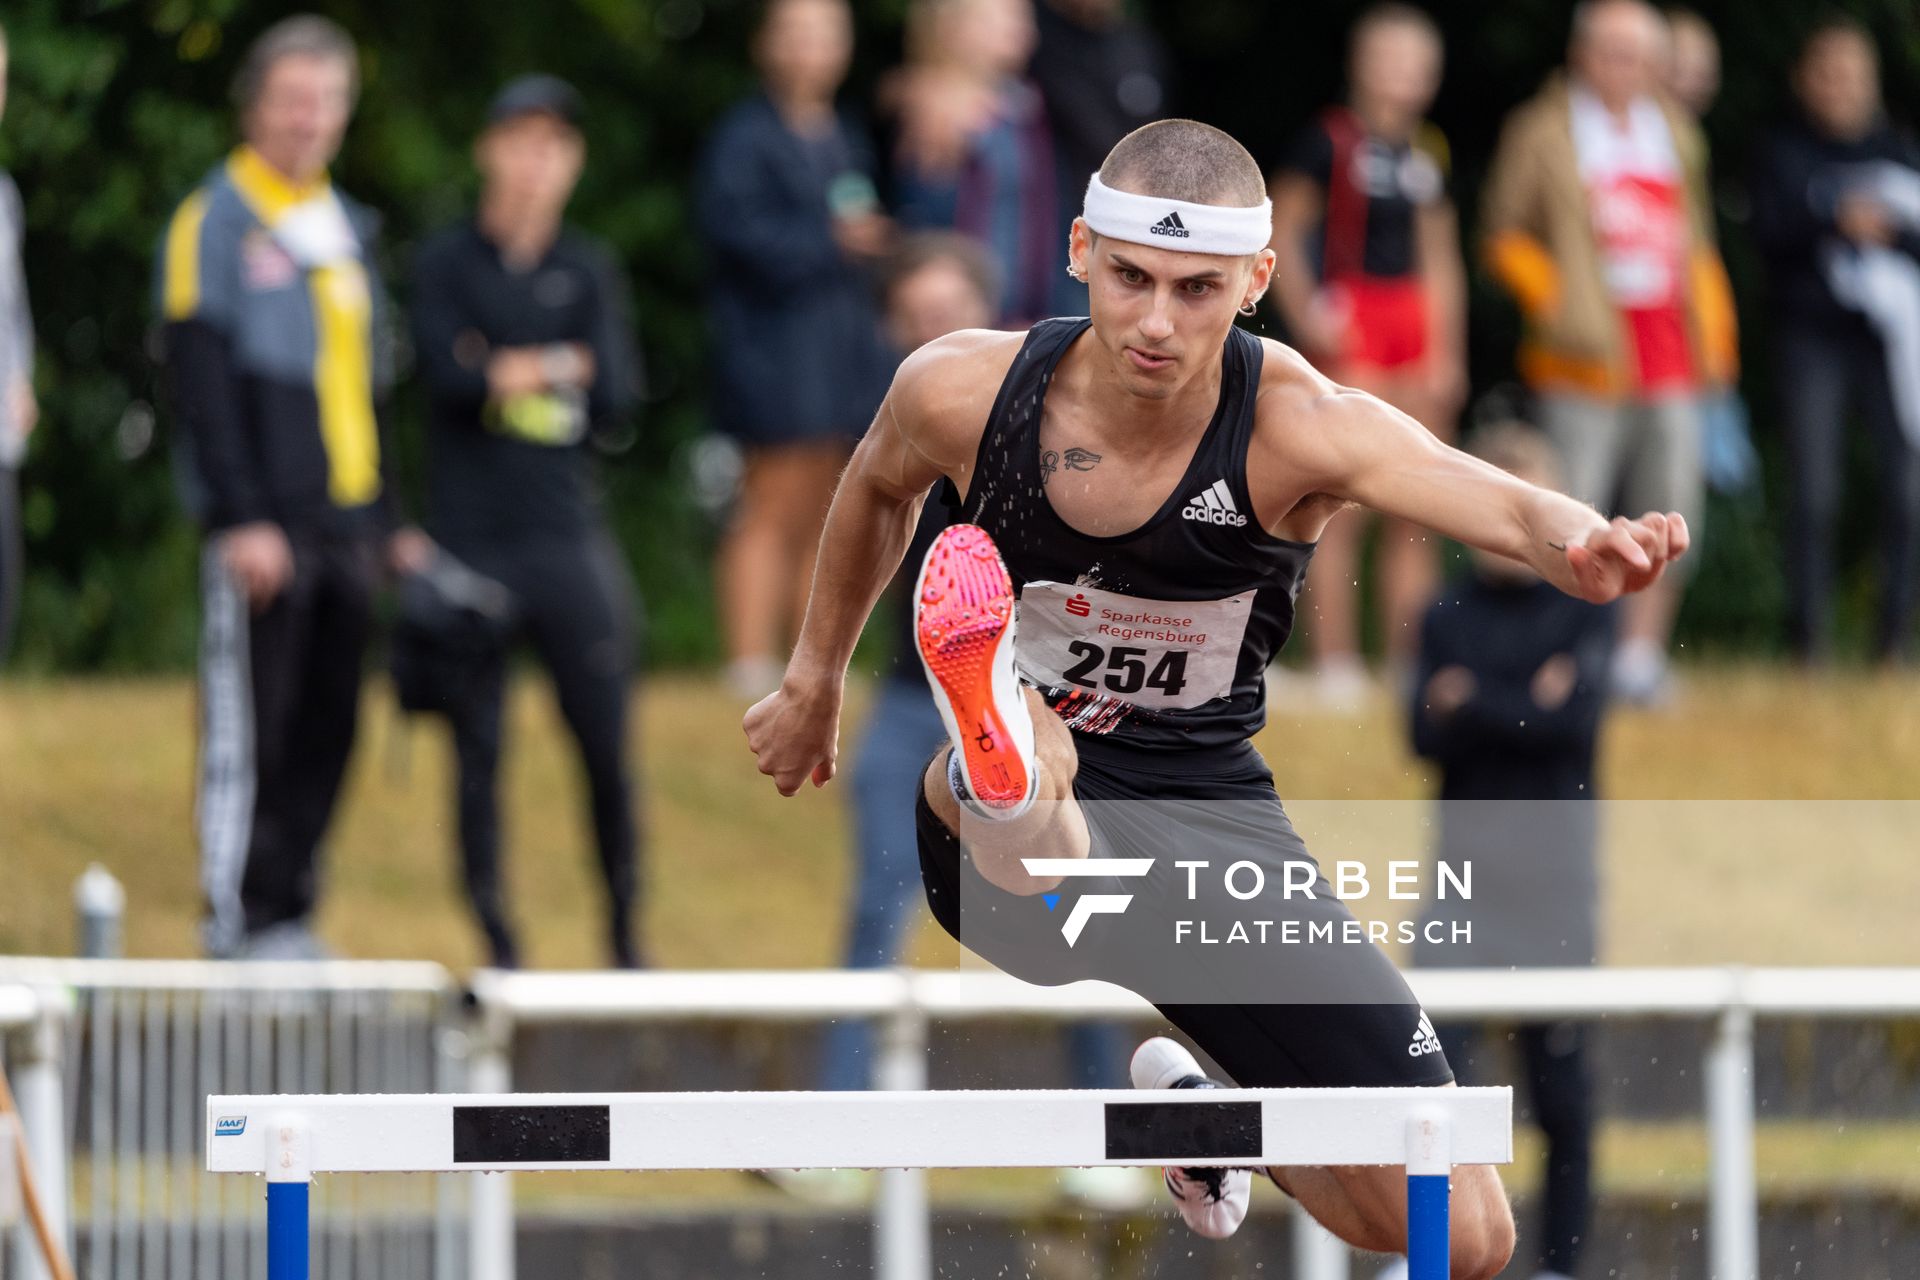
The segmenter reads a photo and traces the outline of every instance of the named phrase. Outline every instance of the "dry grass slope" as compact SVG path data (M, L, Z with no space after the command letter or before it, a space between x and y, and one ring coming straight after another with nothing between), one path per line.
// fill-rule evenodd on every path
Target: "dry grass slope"
M1607 849L1609 958L1618 963L1766 962L1920 964L1920 941L1909 923L1920 829L1920 682L1851 676L1811 680L1770 669L1693 673L1683 702L1666 713L1620 713L1604 744L1603 787L1620 805ZM0 952L63 953L71 947L70 885L90 860L107 864L129 888L128 949L136 956L194 955L197 895L190 808L192 688L179 681L0 684ZM845 814L836 788L783 801L752 769L737 728L739 709L711 682L675 677L654 682L642 696L639 735L651 830L649 923L658 960L677 967L817 966L836 959L848 878ZM340 952L361 957L422 957L464 969L479 958L456 888L444 736L431 723L402 724L378 689L366 699L362 742L331 848L321 932ZM516 686L505 790L512 887L534 965L584 967L601 960L593 873L573 760L541 682ZM1337 816L1359 812L1391 842L1416 829L1432 779L1403 749L1397 710L1383 700L1344 718L1289 710L1282 691L1261 744L1307 837L1335 839ZM1857 1185L1912 1194L1914 1126L1845 1126L1836 1121L1764 1126L1760 1147L1769 1191ZM1696 1125L1608 1125L1598 1155L1603 1186L1646 1193L1697 1191L1704 1179L1704 1141ZM739 1174L532 1179L522 1194L541 1203L643 1199L657 1211L682 1203L778 1199ZM1050 1200L1056 1174L939 1174L934 1191L943 1204L1031 1204ZM917 963L953 964L958 949L929 925L914 946ZM1538 1157L1528 1135L1525 1158L1507 1173L1529 1185ZM857 725L864 700L858 691L846 725Z
M1862 676L1809 678L1769 668L1692 673L1682 702L1668 711L1619 713L1604 743L1603 791L1621 800L1607 846L1609 958L1616 962L1920 963L1920 942L1908 925L1920 808L1920 801L1920 680ZM129 887L128 951L144 957L194 954L197 893L190 806L193 694L187 681L5 683L0 695L0 951L64 953L71 945L70 885L90 860L108 865ZM847 889L846 822L839 785L784 801L753 770L738 730L739 708L711 682L678 676L653 682L641 696L638 732L650 830L648 923L657 960L675 967L819 966L835 960ZM401 722L379 689L370 691L343 812L332 835L321 929L328 942L349 956L430 958L463 969L479 958L456 888L445 738L433 721ZM516 686L504 787L511 886L533 965L587 967L602 959L596 892L574 761L543 684L530 678ZM1310 838L1330 802L1399 801L1372 809L1391 825L1416 822L1432 780L1403 748L1397 710L1384 699L1344 717L1289 710L1281 693L1260 744ZM915 946L918 961L952 964L956 948L929 929ZM856 726L865 700L858 689L846 725Z

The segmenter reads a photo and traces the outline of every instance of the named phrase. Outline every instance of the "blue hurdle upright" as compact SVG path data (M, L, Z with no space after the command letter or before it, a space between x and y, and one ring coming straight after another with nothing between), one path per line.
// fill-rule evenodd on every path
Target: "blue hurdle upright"
M1448 1280L1449 1176L1454 1164L1500 1164L1511 1160L1511 1090L1504 1088L1281 1089L426 1095L212 1096L207 1103L208 1171L264 1175L268 1185L268 1280L309 1280L309 1189L314 1174L520 1171L1125 1166L1406 1165L1410 1280ZM923 1276L887 1274L883 1280L924 1280Z

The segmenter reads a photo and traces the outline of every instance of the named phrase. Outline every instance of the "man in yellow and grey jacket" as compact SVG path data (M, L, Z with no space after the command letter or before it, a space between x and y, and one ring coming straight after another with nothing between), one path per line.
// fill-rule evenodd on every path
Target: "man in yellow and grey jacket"
M1698 528L1704 500L1700 397L1729 383L1736 373L1737 348L1731 291L1714 242L1705 144L1696 123L1654 89L1664 32L1660 15L1639 0L1588 0L1576 7L1567 75L1557 75L1508 119L1486 186L1482 250L1488 267L1518 302L1525 326L1517 366L1535 396L1538 420L1561 454L1569 493L1610 515L1677 510ZM1631 699L1654 701L1666 685L1665 651L1681 590L1681 576L1673 574L1631 603L1614 663L1614 688Z
M373 266L374 217L333 190L327 174L352 111L357 67L354 44L333 22L303 15L270 27L245 58L235 89L245 141L178 207L160 247L157 293L188 503L205 530L197 825L207 906L205 943L213 956L301 957L318 953L308 925L316 900L316 856L354 738L362 659L382 556L394 528L382 474L378 402L383 396L381 297Z

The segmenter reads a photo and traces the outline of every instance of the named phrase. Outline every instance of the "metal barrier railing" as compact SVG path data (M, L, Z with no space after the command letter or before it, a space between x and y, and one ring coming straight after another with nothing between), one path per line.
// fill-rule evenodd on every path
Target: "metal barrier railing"
M1755 1280L1759 1274L1757 1188L1754 1147L1753 1024L1760 1017L1920 1017L1920 969L1726 969L1413 970L1407 976L1426 1011L1436 1020L1675 1019L1710 1022L1714 1029L1704 1056L1704 1100L1710 1149L1708 1204L1710 1273L1722 1280ZM704 973L480 973L472 984L480 1021L468 1078L474 1091L511 1092L511 1047L516 1027L567 1022L634 1024L682 1021L808 1021L829 1017L866 1017L880 1024L873 1088L925 1090L929 1022L998 1019L1056 1021L1157 1016L1147 1002L1117 987L1091 982L1053 988L1032 986L995 972L931 971ZM924 1170L886 1170L882 1174L874 1221L876 1273L885 1280L923 1280L930 1223ZM473 1191L473 1280L513 1280L511 1175L495 1175ZM1334 1280L1347 1274L1348 1251L1317 1229L1295 1233L1295 1272L1309 1280Z
M875 1089L925 1090L931 1021L1155 1018L1145 1001L1104 983L1040 989L992 972L479 973L473 980L473 1021L454 1011L450 979L435 965L26 961L0 958L0 1025L30 1147L49 1187L73 1187L83 1273L90 1280L191 1280L251 1273L264 1258L263 1199L238 1190L236 1202L206 1186L197 1144L205 1095L218 1092L512 1092L512 1045L518 1028L557 1023L801 1022L858 1016L879 1024ZM1676 1019L1711 1023L1702 1072L1710 1155L1708 1226L1711 1274L1729 1280L1759 1275L1753 1041L1755 1019L1782 1017L1920 1018L1920 969L1729 969L1413 970L1414 993L1437 1020ZM448 1176L415 1200L379 1187L357 1200L315 1200L316 1275L358 1280L511 1280L515 1263L511 1174ZM922 1170L884 1171L874 1213L876 1272L887 1280L917 1280L925 1275L930 1213ZM1347 1253L1319 1232L1298 1232L1296 1274L1317 1280L1346 1274Z
M8 1054L32 1151L84 1280L214 1280L263 1272L265 1255L264 1203L257 1187L206 1176L200 1133L206 1096L237 1089L311 1093L428 1092L460 1087L462 1066L444 1042L458 988L439 966L418 964L71 961L0 958L0 983L31 992L40 1005L35 1020L15 1032ZM409 1178L392 1186L344 1184L315 1202L315 1276L341 1280L452 1280L465 1272L462 1181ZM36 1280L43 1274L32 1254L22 1252L18 1274Z

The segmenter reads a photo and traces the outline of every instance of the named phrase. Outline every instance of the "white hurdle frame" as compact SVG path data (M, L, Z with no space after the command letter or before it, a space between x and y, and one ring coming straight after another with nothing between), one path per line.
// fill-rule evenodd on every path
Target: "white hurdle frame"
M315 1174L520 1171L1121 1166L1403 1165L1408 1172L1409 1280L1447 1280L1449 1269L1449 1173L1454 1164L1504 1164L1512 1159L1511 1089L1504 1087L1422 1088L558 1094L211 1096L205 1121L209 1172L265 1175L268 1185L268 1280L308 1280L307 1190Z

